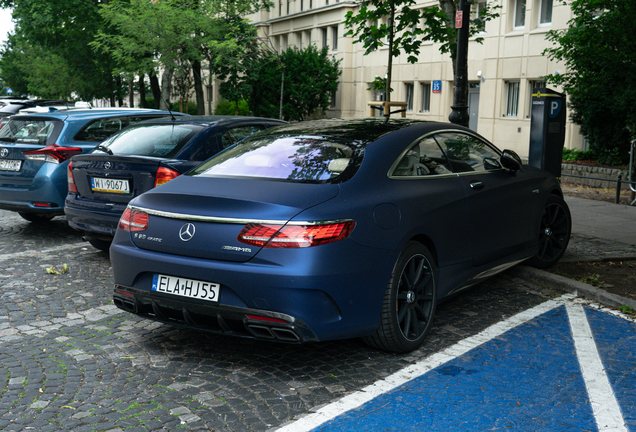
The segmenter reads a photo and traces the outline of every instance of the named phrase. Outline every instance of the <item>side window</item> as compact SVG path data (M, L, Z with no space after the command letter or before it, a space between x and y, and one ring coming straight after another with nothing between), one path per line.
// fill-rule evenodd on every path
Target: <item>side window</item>
M408 151L396 166L393 172L392 176L426 176L444 174L448 174L452 172L448 161L433 137L429 137L421 140Z
M452 168L456 172L466 172L483 171L502 168L499 159L499 155L498 151L485 142L474 136L462 133L454 132L450 132L435 135L435 137L446 154L448 158Z
M235 143L241 140L265 129L266 127L263 125L251 125L247 126L242 126L230 129L226 131L223 135L222 140L222 145L224 149Z
M125 118L112 118L95 120L84 127L75 135L74 140L78 141L101 142L128 125L128 120Z

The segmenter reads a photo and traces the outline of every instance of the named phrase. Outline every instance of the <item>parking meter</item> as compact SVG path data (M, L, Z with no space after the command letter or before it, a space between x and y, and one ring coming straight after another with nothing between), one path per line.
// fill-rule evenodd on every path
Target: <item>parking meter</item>
M554 175L560 180L561 176L561 169L562 155L565 139L566 109L566 99L565 95L547 88L534 89L532 97L529 161L529 165L546 170Z

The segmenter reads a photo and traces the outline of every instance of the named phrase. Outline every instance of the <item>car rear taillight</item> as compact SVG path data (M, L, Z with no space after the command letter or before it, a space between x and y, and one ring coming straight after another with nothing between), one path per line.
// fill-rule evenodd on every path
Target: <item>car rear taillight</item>
M70 161L67 168L67 175L68 191L73 193L77 193L78 191L75 183L73 174L72 169L72 161Z
M159 167L156 174L154 188L168 182L173 179L180 175L180 173L172 169L165 167Z
M347 221L343 222L328 223L313 225L287 225L257 224L253 223L247 224L239 234L237 240L243 243L266 248L300 248L316 246L335 242L347 238L355 226L355 221Z
M55 144L50 145L37 150L31 150L22 152L26 159L36 161L49 162L59 164L77 154L82 153L82 148L59 146Z
M119 221L118 227L123 230L130 232L137 232L146 230L148 227L148 223L149 217L147 213L129 208L126 208Z

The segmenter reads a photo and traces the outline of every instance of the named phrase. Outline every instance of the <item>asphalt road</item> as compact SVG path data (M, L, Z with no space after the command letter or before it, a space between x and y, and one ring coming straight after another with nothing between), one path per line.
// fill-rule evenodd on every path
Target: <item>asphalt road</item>
M262 431L276 428L368 386L460 342L517 313L541 304L553 294L549 290L541 293L529 283L505 275L497 277L441 305L431 334L421 350L405 355L395 355L373 350L356 340L293 346L222 337L145 321L115 308L111 303L112 281L108 256L81 241L81 235L68 227L62 216L43 226L36 226L9 212L0 212L0 376L0 431L36 430L43 431L117 431L176 430ZM47 273L51 267L62 274ZM65 263L68 273L62 272Z

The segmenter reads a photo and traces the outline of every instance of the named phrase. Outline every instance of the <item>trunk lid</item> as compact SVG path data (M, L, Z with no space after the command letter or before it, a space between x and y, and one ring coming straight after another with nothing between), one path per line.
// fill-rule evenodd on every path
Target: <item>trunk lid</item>
M339 186L332 184L313 184L247 179L237 179L182 176L135 199L130 205L149 210L148 230L130 233L132 241L138 248L190 257L239 262L248 261L258 253L261 247L244 244L238 241L237 236L249 222L273 222L285 223L303 210L333 198L339 193Z

